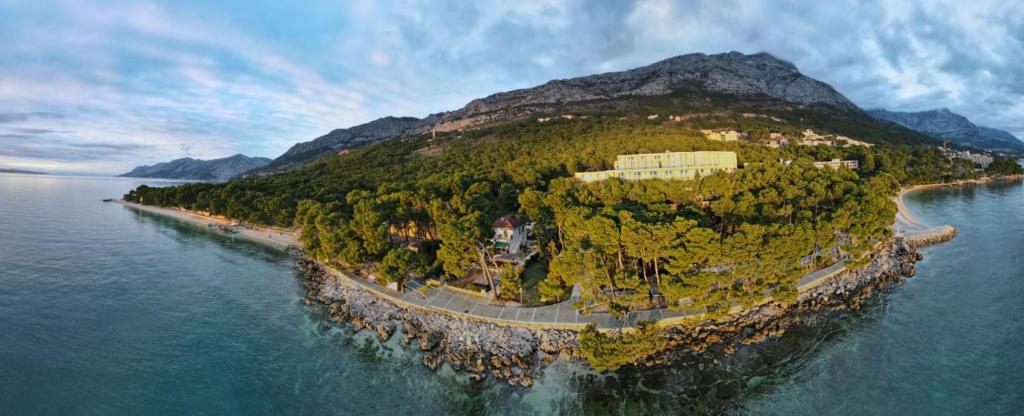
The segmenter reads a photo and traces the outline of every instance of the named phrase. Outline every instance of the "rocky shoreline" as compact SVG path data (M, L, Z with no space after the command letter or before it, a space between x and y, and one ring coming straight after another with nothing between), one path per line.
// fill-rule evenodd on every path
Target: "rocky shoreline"
M362 288L345 284L321 269L316 262L303 257L298 262L304 274L308 302L318 302L327 306L332 319L350 323L356 327L375 332L383 343L393 336L403 336L405 345L410 345L415 341L422 352L424 364L433 370L446 363L455 370L468 372L472 380L480 380L490 375L514 385L531 386L542 364L559 359L573 359L578 357L577 332L569 330L543 330L506 326L456 317L439 312L400 307Z
M762 343L781 336L789 329L796 326L806 326L811 327L825 323L845 313L858 309L877 292L885 291L905 282L905 278L915 275L915 263L922 258L914 246L901 238L894 238L878 251L867 266L857 271L846 271L809 290L801 293L795 303L788 305L767 303L721 321L705 323L695 327L674 327L666 330L672 346L662 355L650 358L642 364L647 366L662 365L673 362L713 361L732 355L741 348Z
M375 332L383 343L394 336L402 336L404 344L411 346L414 341L423 354L423 363L432 370L446 363L457 371L468 372L472 380L481 380L489 375L513 385L530 386L545 365L558 359L580 360L577 331L515 327L456 317L437 311L400 307L362 288L344 283L321 269L317 263L300 255L299 266L305 276L304 283L307 290L306 302L326 305L333 320L349 323L358 328ZM780 336L789 328L798 325L814 325L851 310L856 310L877 291L883 291L901 283L915 272L914 265L921 257L913 245L901 238L894 238L881 247L867 266L857 271L844 272L815 287L800 294L796 303L789 305L768 303L718 321L710 321L692 327L676 326L665 329L671 348L638 364L642 366L670 365L675 362L714 360L734 354L738 349Z

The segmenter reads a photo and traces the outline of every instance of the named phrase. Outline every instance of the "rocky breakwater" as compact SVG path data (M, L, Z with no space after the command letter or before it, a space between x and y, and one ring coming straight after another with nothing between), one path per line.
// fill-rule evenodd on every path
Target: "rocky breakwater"
M354 285L348 284L322 270L317 263L304 258L298 262L306 277L307 303L319 302L327 306L333 319L350 323L356 327L375 332L383 343L394 336L402 336L405 344L411 345L415 342L423 353L423 363L433 370L446 363L457 371L469 372L473 380L481 380L489 375L513 385L531 386L542 365L558 358L571 359L578 357L577 332L568 330L538 329L505 326L453 316L437 311L396 305L376 294Z
M948 241L955 237L957 232L956 228L948 225L936 227L927 230L915 233L907 233L904 237L908 244L916 248L924 247L937 244Z

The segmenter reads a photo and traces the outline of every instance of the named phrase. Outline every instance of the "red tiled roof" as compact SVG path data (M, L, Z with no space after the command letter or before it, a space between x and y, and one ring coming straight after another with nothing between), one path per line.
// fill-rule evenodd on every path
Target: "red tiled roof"
M515 215L507 215L497 219L494 223L493 228L514 228L522 224L523 222L521 218Z

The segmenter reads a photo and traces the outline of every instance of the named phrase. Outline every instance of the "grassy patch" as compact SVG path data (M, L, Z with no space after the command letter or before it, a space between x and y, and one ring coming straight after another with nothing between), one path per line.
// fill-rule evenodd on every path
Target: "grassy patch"
M534 261L527 266L523 274L523 286L525 293L524 302L529 305L539 304L541 297L538 284L546 278L548 271L545 262Z

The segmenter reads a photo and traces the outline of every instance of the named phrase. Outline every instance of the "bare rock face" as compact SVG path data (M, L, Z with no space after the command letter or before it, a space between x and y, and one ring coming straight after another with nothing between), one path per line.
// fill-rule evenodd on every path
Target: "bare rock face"
M669 94L682 90L697 90L736 95L751 95L760 94L796 104L822 104L847 109L857 109L855 105L827 84L802 75L794 65L765 53L746 55L736 52L715 55L691 54L674 57L646 66L626 71L608 73L564 80L554 80L538 87L500 93L470 102L465 108L449 114L464 116L524 105L554 103L570 103L633 96L656 96Z
M750 55L734 52L716 55L696 54L681 55L639 68L564 80L554 80L540 86L500 93L472 101L460 110L434 115L426 120L440 131L452 130L494 123L494 113L499 113L499 118L519 118L536 113L546 113L559 109L571 109L577 104L667 95L682 92L707 93L740 96L762 96L800 105L827 105L843 111L860 111L858 107L828 85L801 74L794 65L765 53Z
M548 114L558 111L589 110L604 108L622 109L633 98L650 97L683 93L765 97L798 105L825 105L841 111L861 111L858 107L827 84L801 74L794 65L765 53L747 55L737 52L710 55L700 53L677 56L650 65L629 70L547 82L540 86L499 93L472 101L459 110L431 115L423 119L408 117L387 117L349 128L335 130L312 141L297 144L263 170L269 171L289 169L323 156L383 140L432 131L452 131L502 123L525 118L535 114Z

